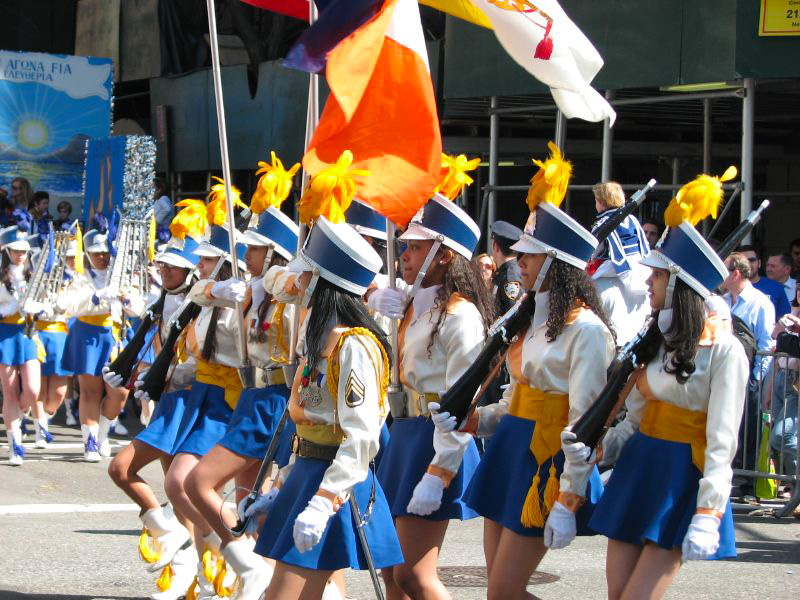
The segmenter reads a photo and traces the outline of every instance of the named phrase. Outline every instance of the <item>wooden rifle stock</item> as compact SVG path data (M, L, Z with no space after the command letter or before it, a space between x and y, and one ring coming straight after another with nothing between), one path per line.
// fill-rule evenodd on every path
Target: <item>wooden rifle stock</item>
M164 306L166 294L166 290L162 290L160 297L147 309L136 330L135 334L118 356L109 366L109 370L117 374L122 377L124 383L128 382L138 362L138 356L145 344L147 334L153 325L161 316Z
M192 302L180 313L170 327L167 337L160 352L146 373L139 389L147 393L149 397L155 401L159 399L165 387L168 372L176 353L176 346L179 337L185 327L199 314L200 306Z
M472 411L478 393L487 376L491 375L491 365L503 348L511 344L518 334L530 324L535 304L535 295L529 292L521 299L503 316L491 327L489 336L481 352L471 366L442 397L439 403L441 412L447 412L456 417L458 425L462 425Z

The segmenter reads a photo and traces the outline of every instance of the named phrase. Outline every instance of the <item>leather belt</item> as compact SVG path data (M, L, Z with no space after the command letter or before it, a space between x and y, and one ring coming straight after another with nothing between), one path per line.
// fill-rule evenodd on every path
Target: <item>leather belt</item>
M430 412L427 405L431 402L437 402L441 399L438 393L426 393L422 394L410 389L406 389L406 401L403 414L396 415L393 411L393 418L415 418L421 416L429 416Z
M340 447L338 446L321 445L302 438L295 434L292 439L291 451L299 457L316 459L328 461L333 461Z
M257 389L276 385L286 385L286 379L282 367L265 368L257 367L255 381Z

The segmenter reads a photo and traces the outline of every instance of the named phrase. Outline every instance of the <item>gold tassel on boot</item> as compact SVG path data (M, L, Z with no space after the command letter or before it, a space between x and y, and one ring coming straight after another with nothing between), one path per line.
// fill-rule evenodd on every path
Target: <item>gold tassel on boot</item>
M150 542L151 538L148 530L144 528L139 538L138 545L139 557L145 562L152 564L156 562L160 559L160 553L156 550L153 549Z

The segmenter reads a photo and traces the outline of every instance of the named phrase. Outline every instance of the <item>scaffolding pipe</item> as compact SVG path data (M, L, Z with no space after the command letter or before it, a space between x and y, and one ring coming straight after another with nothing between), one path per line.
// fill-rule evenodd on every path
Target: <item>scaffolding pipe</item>
M702 166L703 173L709 174L711 169L712 137L712 104L713 100L710 97L703 99L703 168ZM708 236L708 220L704 219L702 226L702 231L704 236Z
M495 112L490 112L490 131L489 154L489 186L496 186L498 178L498 164L499 160L498 156L499 136L499 114ZM486 244L487 242L487 253L491 255L492 251L491 227L496 219L496 197L493 191L488 194L487 231ZM498 101L497 96L492 96L490 102L490 110L493 111L497 109Z
M742 98L742 88L737 89L714 92L688 93L676 93L672 95L658 96L648 96L636 98L627 98L610 101L611 107L677 102L700 100L708 98L713 99L718 98L737 97ZM553 111L557 109L556 104L550 105L537 105L510 107L493 109L489 108L489 114L509 114Z
M745 95L743 101L742 134L741 180L744 187L741 195L740 219L744 220L752 210L753 192L753 159L754 137L754 117L755 83L754 78L744 78L744 85ZM752 243L752 233L748 233L742 243L747 244Z
M525 191L529 190L530 185L516 185L494 186L487 185L483 187L483 192L506 192ZM658 184L653 187L651 191L673 191L681 188L682 184ZM568 187L575 191L592 191L593 184L575 184ZM638 190L647 184L643 183L641 184L621 184L622 190ZM723 184L721 189L728 190L734 190L741 186L737 183L735 184ZM794 193L790 195L800 195L800 193Z
M601 161L601 182L607 182L611 180L613 152L612 154L613 136L613 131L611 125L610 119L603 120L603 129ZM605 95L607 101L611 102L614 97L614 90L606 90Z

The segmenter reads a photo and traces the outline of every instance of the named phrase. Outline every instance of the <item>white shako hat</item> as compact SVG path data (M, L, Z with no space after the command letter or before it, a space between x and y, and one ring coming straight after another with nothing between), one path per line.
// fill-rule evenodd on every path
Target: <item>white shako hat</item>
M387 240L386 227L386 218L371 207L355 197L345 213L346 222L354 228L361 234L377 239L383 240Z
M287 260L291 260L296 251L299 231L298 226L278 208L271 206L260 214L257 225L246 230L239 238L242 243L255 246L272 246L277 253Z
M85 252L92 253L110 252L110 246L107 232L101 232L95 228L86 232L83 236L83 245Z

